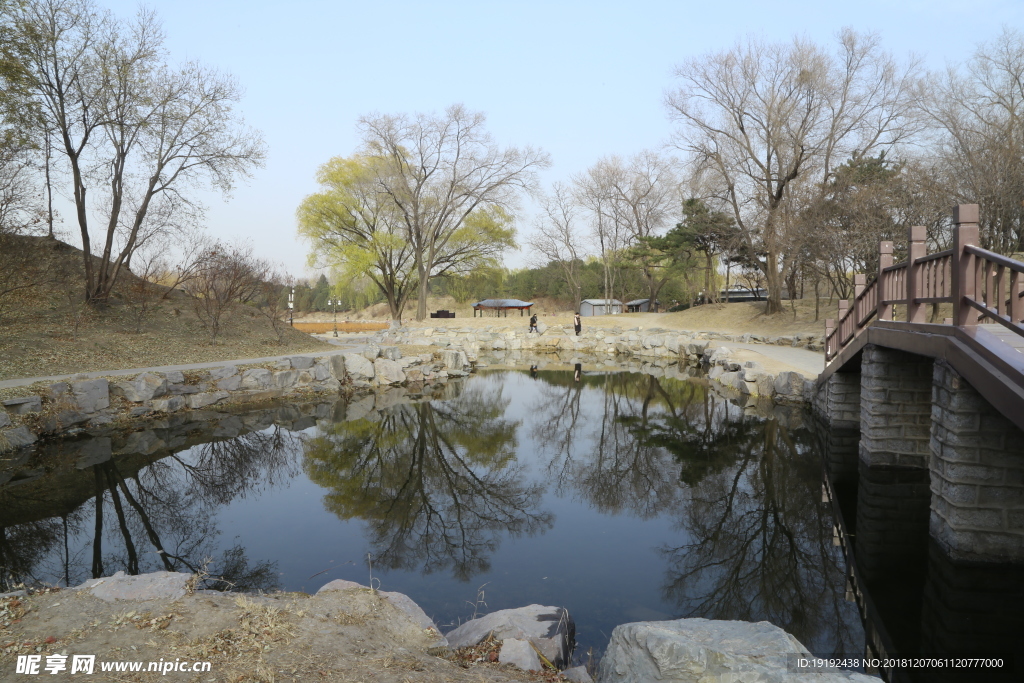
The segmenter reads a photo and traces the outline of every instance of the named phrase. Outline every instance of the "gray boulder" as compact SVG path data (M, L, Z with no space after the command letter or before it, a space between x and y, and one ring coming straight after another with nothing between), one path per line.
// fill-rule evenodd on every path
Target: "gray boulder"
M498 659L502 663L511 664L525 671L539 671L543 668L539 658L530 641L513 638L507 638L502 641Z
M842 682L877 683L878 679L847 671L823 674L793 672L788 667L790 656L811 656L796 638L768 622L718 621L697 618L669 621L641 622L618 625L613 631L607 650L601 661L598 683L647 683L654 680L669 683L731 683L735 681L754 683L838 683Z
M188 583L192 579L192 574L161 571L133 576L125 575L122 570L109 577L88 580L73 590L88 590L97 598L109 602L120 599L127 600L145 600L161 598L177 599L186 595Z
M331 373L329 363L326 358L319 358L310 370L311 375L315 381L323 381L331 378Z
M80 410L86 413L93 413L109 407L109 385L107 379L91 379L72 383L72 391Z
M401 366L398 362L383 357L374 360L373 365L376 378L380 384L399 384L406 381L406 376Z
M540 321L538 321L537 326L537 332L540 334L544 334L548 329L548 325Z
M270 387L272 379L272 373L268 370L264 368L254 368L245 371L242 376L241 387L245 389L262 389Z
M400 350L397 346L387 346L381 348L381 356L386 359L393 361L399 361L402 357Z
M210 380L219 380L238 375L238 370L236 366L230 365L232 366L224 366L212 368L209 371Z
M185 407L185 398L176 395L163 399L155 399L150 402L150 406L154 411L161 412L175 412Z
M381 350L380 346L375 343L371 342L366 345L364 350L361 354L363 357L371 361L380 356Z
M19 427L2 432L2 436L6 439L7 443L11 449L14 449L29 446L37 440L37 436L24 425ZM0 450L3 450L1 446Z
M9 415L4 411L0 411L0 429L7 427L11 425L11 421Z
M284 389L294 386L299 376L299 371L292 369L290 370L283 370L273 373L272 383L275 388Z
M468 358L465 352L460 350L444 350L441 355L443 366L450 374L453 371L463 371L469 363Z
M584 665L563 670L562 675L565 679L574 683L594 683L592 678Z
M335 354L330 357L330 371L333 378L339 381L344 381L347 375L345 360L343 354Z
M241 386L242 379L241 375L236 374L231 376L221 379L216 382L216 386L219 390L226 391L237 391Z
M29 395L31 396L19 397L6 400L1 403L7 411L13 414L25 414L33 412L37 412L41 410L41 397L37 395Z
M571 653L575 645L575 625L566 608L535 605L515 609L499 610L480 618L469 621L447 634L450 647L457 648L476 645L492 634L498 640L512 639L529 640L556 667L563 668L569 663Z
M163 373L167 380L171 384L181 384L185 382L185 378L182 371L170 371Z
M780 372L776 378L774 384L775 393L782 397L790 399L801 399L803 395L804 383L804 378L801 373L792 371Z
M346 371L353 379L360 380L371 380L375 375L373 363L362 354L354 353L341 354L344 359L344 366Z
M230 396L229 392L225 391L215 391L213 392L203 392L190 395L186 398L187 405L192 409L197 409L214 404Z
M302 370L309 369L314 364L314 358L307 356L293 356L288 358L291 364L291 368Z
M168 386L166 379L153 373L142 373L132 380L121 382L116 382L111 389L111 393L123 396L130 401L140 403L167 394Z

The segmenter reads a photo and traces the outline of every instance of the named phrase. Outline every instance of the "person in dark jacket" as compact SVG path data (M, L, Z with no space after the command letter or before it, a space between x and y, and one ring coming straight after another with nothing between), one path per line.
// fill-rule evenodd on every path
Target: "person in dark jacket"
M581 316L579 312L576 312L574 316L574 327L576 336L580 336L582 327L581 320Z
M533 314L530 319L529 324L530 322L529 332L538 332L538 326L537 328L538 319L537 315Z

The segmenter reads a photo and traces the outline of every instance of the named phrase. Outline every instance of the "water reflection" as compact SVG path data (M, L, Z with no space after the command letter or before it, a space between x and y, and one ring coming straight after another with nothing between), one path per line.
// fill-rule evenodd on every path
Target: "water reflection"
M553 514L541 509L542 484L528 482L516 454L518 422L504 418L507 401L500 390L478 384L450 399L397 405L374 419L335 423L304 445L304 468L310 479L329 491L323 500L326 508L343 519L357 518L368 522L368 539L378 564L391 569L423 570L428 573L449 569L460 581L490 569L490 558L505 534L514 537L539 533L553 526Z
M4 586L20 581L79 582L93 575L161 569L195 571L213 556L209 570L240 589L314 590L332 577L366 581L366 572L349 563L371 552L389 590L406 591L442 624L466 617L464 602L486 581L490 610L538 602L567 605L582 625L581 643L601 647L614 625L636 619L691 616L772 621L793 633L819 654L860 652L856 610L843 600L845 575L831 537L829 509L820 502L820 463L796 412L768 413L724 399L702 383L663 376L673 368L650 367L648 373L613 372L592 364L573 364L480 374L429 396L392 391L341 403L289 405L242 414L189 412L129 434L107 433L48 445L27 459L0 469L0 552Z

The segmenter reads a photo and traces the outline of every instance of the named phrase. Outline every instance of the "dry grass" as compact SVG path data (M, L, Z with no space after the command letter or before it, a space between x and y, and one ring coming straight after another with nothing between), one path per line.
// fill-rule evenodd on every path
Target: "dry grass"
M18 301L19 316L0 321L0 380L155 366L219 361L322 350L333 347L285 324L281 344L268 320L250 307L240 307L227 316L216 345L211 345L208 334L191 309L187 295L176 291L156 303L140 334L134 334L129 308L115 299L108 307L90 310L75 337L71 329L63 303L67 297L56 288L36 288ZM67 269L80 269L80 251L67 247L55 255Z
M356 322L346 321L337 323L337 330L341 333L373 332L389 328L388 323L370 322ZM301 332L309 334L323 334L333 332L335 325L333 322L328 323L322 322L294 322L295 329Z

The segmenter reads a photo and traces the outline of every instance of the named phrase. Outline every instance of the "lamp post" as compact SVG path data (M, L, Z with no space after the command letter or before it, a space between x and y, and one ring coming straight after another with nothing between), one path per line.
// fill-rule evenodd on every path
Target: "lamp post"
M336 298L331 300L328 300L328 304L332 306L334 319L334 327L333 336L338 338L337 319L337 314L336 307L339 302Z
M289 322L292 327L294 327L294 317L293 319L294 303L295 290L293 286L290 291L288 300L289 316Z

